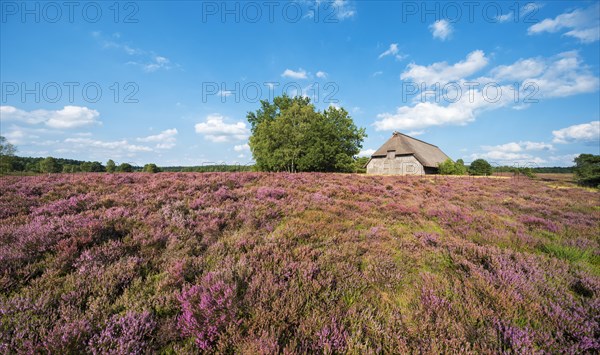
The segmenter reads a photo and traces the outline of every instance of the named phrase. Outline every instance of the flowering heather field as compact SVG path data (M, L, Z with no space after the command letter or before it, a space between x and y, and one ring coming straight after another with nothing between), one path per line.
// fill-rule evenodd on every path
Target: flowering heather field
M202 352L277 353L335 352L366 353L510 352L593 353L600 349L600 192L576 188L555 188L542 181L484 178L409 178L337 174L187 173L143 174L139 173L4 177L0 183L0 353L191 353Z

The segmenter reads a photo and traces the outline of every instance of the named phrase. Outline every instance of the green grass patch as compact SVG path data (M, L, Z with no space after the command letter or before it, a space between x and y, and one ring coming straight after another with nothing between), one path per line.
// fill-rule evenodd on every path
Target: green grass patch
M546 243L541 246L540 250L545 253L553 256L558 258L570 261L574 263L581 261L586 261L590 258L591 254L588 250L582 250L575 247L565 246L553 243Z

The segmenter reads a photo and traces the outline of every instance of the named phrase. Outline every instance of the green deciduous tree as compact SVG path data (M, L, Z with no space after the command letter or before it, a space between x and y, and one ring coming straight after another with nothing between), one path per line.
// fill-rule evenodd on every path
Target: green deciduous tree
M123 163L119 165L117 169L118 172L133 172L133 167L128 163Z
M476 159L476 160L472 162L469 168L469 173L472 175L484 175L486 176L491 175L493 170L492 167L486 160L482 159Z
M81 171L86 172L104 172L105 170L104 166L101 163L97 162L85 162L80 165L80 167Z
M143 168L143 172L154 173L162 172L161 171L161 170L156 164L150 163L151 164L146 164Z
M439 164L438 167L439 171L438 169L439 174L444 175L453 175L455 171L455 166L454 162L450 159L449 158L444 161L444 162Z
M15 154L17 150L15 146L7 141L5 137L1 136L0 137L0 155L4 155L11 156Z
M55 158L51 157L47 157L39 163L40 167L40 171L44 173L58 173L62 171L62 166L57 162Z
M447 160L439 164L439 174L446 175L467 175L467 170L462 159L459 159L455 162L448 158Z
M0 136L0 173L5 173L13 171L13 157L17 149L14 145L8 142L4 136Z
M116 169L116 165L114 161L111 159L109 159L106 164L106 171L110 173L114 173Z
M600 155L586 154L581 154L573 160L577 164L574 170L577 180L580 185L594 187L600 187Z
M343 108L330 107L322 112L317 111L311 103L309 98L297 97L292 98L285 95L274 99L273 103L266 101L261 101L261 108L255 112L249 112L247 117L252 129L252 133L249 142L258 170L267 171L298 171L349 172L354 171L354 156L359 152L362 145L362 141L366 136L364 128L357 128L352 119Z
M455 174L458 175L466 175L468 171L467 172L467 168L464 164L464 162L462 159L458 159L455 163L454 168L455 166Z
M358 173L366 173L366 165L368 162L370 158L368 157L356 157L355 160L355 172Z

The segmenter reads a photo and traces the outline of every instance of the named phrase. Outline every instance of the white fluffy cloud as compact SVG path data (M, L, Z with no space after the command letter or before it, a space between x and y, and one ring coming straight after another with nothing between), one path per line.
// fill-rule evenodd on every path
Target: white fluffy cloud
M547 143L541 142L521 141L523 142L510 142L505 144L493 146L483 146L481 147L484 152L471 155L471 159L484 158L495 164L504 165L517 165L522 166L526 164L530 164L532 165L544 163L547 160L530 154L534 151L549 151L553 149L552 145Z
M147 142L156 143L156 148L161 149L170 149L174 147L176 142L176 136L178 132L176 128L168 129L163 131L158 134L140 138L137 138L137 141L142 142Z
M591 71L575 51L565 52L549 58L532 58L520 59L511 65L504 65L491 69L488 77L469 78L485 66L488 60L482 51L473 51L464 60L452 65L445 62L434 63L427 66L410 64L400 77L404 80L412 80L418 83L426 83L430 92L434 83L439 83L442 88L447 82L456 82L460 87L460 97L454 94L459 92L451 87L446 93L441 90L431 92L436 95L415 95L412 104L398 107L394 113L385 112L377 115L378 120L374 123L376 130L394 130L421 129L432 126L451 125L464 125L475 120L478 115L486 111L507 107L518 109L528 108L529 103L522 102L526 98L536 100L594 92L598 90L600 80ZM519 101L515 102L514 81L521 82ZM477 83L477 87L471 86L470 82Z
M292 69L287 69L283 72L281 76L283 77L295 79L307 79L307 72L301 68L297 71L291 70Z
M470 76L482 69L488 64L488 59L483 51L479 50L475 50L467 55L466 59L450 65L446 62L437 62L427 66L418 65L414 63L409 64L404 72L399 76L403 80L411 80L419 83L423 82L430 86L439 83L443 84Z
M130 153L147 152L151 152L152 148L145 146L130 144L127 140L111 141L104 141L87 138L68 138L63 142L70 144L72 148L81 149L87 149L92 148L96 149L100 151L115 152L125 152Z
M443 41L449 38L453 32L453 28L450 22L444 19L442 19L435 22L429 26L429 28L433 36L433 38L437 38Z
M563 35L575 38L584 43L591 43L600 40L600 5L597 3L586 9L576 9L570 12L563 13L554 18L547 18L540 22L533 25L528 28L528 34L531 35L539 34L544 32L555 33L562 30L566 30Z
M412 106L402 106L397 108L396 112L392 113L383 113L377 115L378 120L374 123L376 130L415 130L433 126L452 125L464 125L475 120L477 113L497 107L505 106L510 102L510 98L499 102L493 103L486 101L480 90L470 90L473 94L474 100L463 99L445 106L434 102L420 102ZM463 96L469 96L469 94L464 93ZM509 90L506 86L503 90Z
M318 71L316 74L317 79L318 78L323 78L321 79L327 78L328 74L326 72L322 71Z
M361 150L358 155L360 157L369 157L377 150L373 149L363 149L365 150Z
M150 62L144 63L136 63L146 72L154 72L160 69L164 69L168 70L171 69L171 64L169 59L165 57L161 56L152 56L150 60Z
M409 136L411 136L413 137L421 135L425 133L425 130L413 130L415 131L410 131L407 133L405 133Z
M543 73L547 66L541 58L530 58L528 59L521 59L510 65L500 65L491 70L491 75L498 80L512 80L521 81L532 77L536 77Z
M511 166L515 165L522 166L536 166L534 165L545 163L546 161L545 159L528 154L524 153L517 153L497 151L491 151L483 153L470 155L473 160L480 158L482 158L490 161L491 164L496 165L506 165Z
M101 122L97 120L100 115L98 111L86 107L76 106L65 106L59 110L45 110L41 109L37 110L29 111L22 110L12 106L0 106L0 112L3 120L13 120L23 122L29 124L43 124L51 128L64 129L68 129L75 128L97 124Z
M194 126L196 132L205 136L205 138L213 142L226 142L232 140L243 140L248 138L249 132L244 122L228 123L225 122L226 117L219 114L208 115L205 122L198 123Z
M334 0L332 4L332 5L335 10L335 15L337 19L342 20L348 19L354 17L356 14L356 10L353 8L348 0Z
M514 14L511 12L509 12L509 13L501 15L498 15L497 18L496 18L499 23L502 23L507 22L513 19Z
M588 123L575 125L554 131L552 133L554 137L553 142L556 143L587 142L594 142L600 144L600 121L593 121Z
M249 151L250 149L249 145L247 143L245 144L239 145L235 145L234 147L234 151L238 152L245 151Z
M525 141L523 142L512 142L500 145L494 146L483 146L482 149L491 152L515 153L519 152L528 151L553 150L553 146L550 144L542 142L537 142Z
M593 92L597 90L599 85L600 79L590 71L589 67L585 65L576 51L570 51L561 53L553 57L546 59L536 59L545 64L545 69L537 76L532 76L523 80L524 83L534 83L539 89L539 93L538 97L565 97L577 94Z

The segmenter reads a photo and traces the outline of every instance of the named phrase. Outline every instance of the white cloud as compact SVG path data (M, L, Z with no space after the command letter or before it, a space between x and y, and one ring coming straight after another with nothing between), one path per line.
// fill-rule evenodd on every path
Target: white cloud
M571 96L576 94L593 92L597 90L599 85L600 79L590 71L589 67L585 65L576 51L570 51L561 53L548 59L537 59L545 63L545 70L538 76L533 76L523 79L523 83L534 83L539 89L539 93L538 97L562 97Z
M450 65L446 62L437 62L427 66L423 66L412 63L408 65L406 70L401 75L401 79L406 80L412 80L416 82L423 82L430 86L436 83L446 83L467 77L477 72L483 68L488 64L488 59L483 51L477 50L468 54L465 60Z
M591 43L600 40L600 5L597 3L586 9L577 9L559 15L553 19L547 18L540 22L533 25L528 28L528 34L531 35L539 34L544 32L555 33L561 30L567 30L563 35L575 38L579 40L583 43Z
M383 71L377 71L375 72L370 76L375 77L383 74Z
M523 141L521 142L512 142L500 145L492 146L482 146L482 149L488 151L492 152L513 153L528 151L551 150L554 148L551 144L540 142Z
M27 137L25 132L21 129L15 126L9 131L7 132L2 132L2 133L8 141L9 142L13 144L19 144L23 143L25 138Z
M553 150L553 146L550 144L542 142L533 142L527 141L525 142L520 142L519 144L526 150Z
M146 142L157 143L156 148L161 149L170 149L174 147L176 142L176 136L178 133L177 129L173 128L174 129L168 129L163 131L158 134L140 138L135 139L140 142Z
M475 120L477 114L483 110L490 109L494 106L504 106L507 102L490 103L484 100L479 90L471 90L475 99L471 101L467 99L463 99L445 106L438 103L430 102L420 102L413 106L404 106L398 107L395 113L384 113L376 115L379 120L374 123L376 130L397 130L420 129L433 126L452 125L464 125ZM462 96L468 96L466 93Z
M552 133L554 137L553 142L556 143L588 142L600 143L600 121L593 121L588 123L575 125L554 131Z
M23 122L29 124L44 124L49 127L60 129L69 129L92 125L101 123L97 119L99 116L99 112L86 107L76 106L65 106L59 110L45 110L41 109L37 110L29 111L22 110L12 106L0 106L0 112L3 120L13 120Z
M491 75L498 80L514 80L521 81L529 78L536 77L543 73L546 68L546 66L543 60L539 58L530 58L528 59L520 59L516 62L510 65L501 65L491 70Z
M499 95L495 101L490 100L491 94L485 95L480 88L466 87L461 88L462 94L458 100L445 105L440 102L429 102L431 101L418 102L411 106L399 106L394 113L383 113L376 115L379 120L374 123L376 130L417 130L433 126L454 125L465 125L474 121L479 114L486 111L504 107L512 103L513 99L511 95ZM500 92L510 92L511 86L500 86Z
M389 56L391 55L396 56L397 59L402 59L403 57L402 55L398 55L399 50L398 45L397 43L392 43L387 50L380 54L378 58L380 59L384 57Z
M377 150L373 149L363 149L365 150L361 150L358 155L360 157L369 157Z
M290 69L286 69L282 74L281 76L284 77L295 79L307 79L307 73L305 70L301 69L300 69L297 71L292 70Z
M548 157L548 161L552 162L552 165L567 166L573 166L574 164L574 159L579 156L578 152L577 154L568 154Z
M480 158L485 159L489 161L494 165L507 165L511 166L513 165L524 166L528 165L533 166L547 162L542 158L523 153L517 153L498 151L488 151L490 152L476 154L472 154L471 157L474 160Z
M238 152L251 150L248 144L247 143L245 144L239 145L235 145L234 147L234 151Z
M63 142L67 143L72 144L74 148L83 149L87 149L92 148L105 151L112 152L125 152L132 153L145 152L149 152L153 151L152 148L145 146L130 144L127 140L111 141L106 141L96 140L89 138L68 138Z
M161 69L168 70L174 66L167 57L159 55L151 51L147 51L139 48L134 48L127 44L118 41L121 36L119 33L114 33L112 37L117 39L117 40L105 38L100 31L93 31L92 36L106 49L117 49L122 51L131 56L137 57L137 60L129 61L126 64L140 67L144 72L154 72Z
M437 38L443 41L450 37L453 31L453 28L449 21L445 20L446 19L442 19L435 22L429 26L429 28L433 36L433 38Z
M327 73L322 71L318 71L316 74L316 77L319 78L327 78L328 74Z
M205 138L213 142L226 142L232 140L242 140L248 138L249 132L244 122L238 122L229 124L225 122L226 117L219 114L208 115L205 122L197 123L195 126L195 132L205 135Z
M335 15L337 19L342 20L351 18L355 16L356 15L356 11L350 4L348 0L334 0L332 4L332 5L335 10Z
M496 18L499 23L503 23L509 21L513 18L514 14L511 12L508 13L503 15L500 15Z
M131 61L127 63L127 64L141 67L143 71L148 72L154 72L163 69L168 70L172 68L170 60L168 58L161 56L152 56L148 61L142 62Z
M224 97L228 97L232 95L233 93L233 91L227 90L221 90L216 94L219 96Z
M392 130L421 129L432 126L451 125L465 125L475 120L477 116L483 112L509 106L515 109L526 109L530 103L524 102L525 98L536 100L558 97L565 97L577 94L595 92L599 86L599 79L580 58L577 52L565 52L549 58L535 58L521 59L510 65L499 66L490 70L490 77L468 78L487 64L487 59L482 51L474 51L468 55L467 59L453 65L442 62L424 66L411 63L400 77L404 80L411 79L417 82L427 83L429 88L425 91L435 95L414 95L412 104L398 107L394 113L385 112L377 115L378 120L374 123L376 130ZM429 90L437 81L442 85L452 81L456 82L460 89L460 96L455 96L457 89L445 91L446 98L457 98L457 100L441 99L442 90L434 91ZM522 82L520 89L521 97L515 102L514 81ZM487 92L483 91L487 84L494 85L487 88ZM475 82L478 86L471 86L470 82Z
M407 133L405 133L409 136L418 136L423 134L426 132L423 130L416 130L414 131L410 131Z
M534 165L545 163L545 159L531 154L531 152L550 151L554 150L553 145L543 142L521 141L519 142L511 142L494 146L482 146L483 153L478 153L471 155L472 159L482 158L488 160L493 163L501 165L515 165L519 166Z

